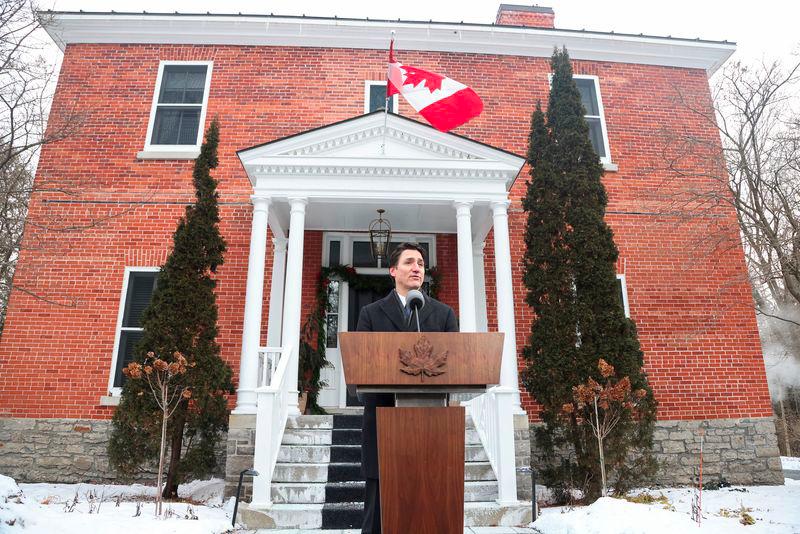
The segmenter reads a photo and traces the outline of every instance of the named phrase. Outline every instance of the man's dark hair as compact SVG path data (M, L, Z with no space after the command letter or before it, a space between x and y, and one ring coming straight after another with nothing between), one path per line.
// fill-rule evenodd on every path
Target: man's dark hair
M397 267L400 257L404 251L409 250L415 250L419 252L423 257L423 261L427 264L426 257L425 259L426 253L425 251L418 243L404 242L397 245L393 250L390 255L389 260L389 267Z

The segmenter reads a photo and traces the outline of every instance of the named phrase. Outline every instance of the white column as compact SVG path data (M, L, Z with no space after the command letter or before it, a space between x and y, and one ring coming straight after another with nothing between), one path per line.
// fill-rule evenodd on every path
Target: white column
M518 376L513 286L511 263L511 257L507 209L510 201L492 202L494 237L496 285L496 291L498 330L505 334L501 367L500 386L513 389L517 392L515 404L515 411L521 412L518 393Z
M290 198L290 221L283 310L282 347L291 347L291 359L288 366L289 408L289 415L299 415L297 383L298 379L300 330L302 287L303 254L304 238L304 223L307 198Z
M267 345L270 347L281 347L281 340L282 324L286 263L287 239L283 237L278 237L273 239L273 262L271 278L270 299L267 339Z
M251 200L253 204L253 211L246 288L241 355L239 373L239 386L237 390L237 404L233 414L256 414L256 397L255 390L258 378L258 351L260 342L265 261L267 235L269 198L252 196Z
M476 327L478 332L488 332L487 305L485 283L484 252L485 242L473 242L473 268L475 284Z
M459 292L459 323L461 332L476 332L475 296L475 287L473 267L472 246L471 213L472 202L462 201L455 201L454 205L456 209L457 219L458 284Z

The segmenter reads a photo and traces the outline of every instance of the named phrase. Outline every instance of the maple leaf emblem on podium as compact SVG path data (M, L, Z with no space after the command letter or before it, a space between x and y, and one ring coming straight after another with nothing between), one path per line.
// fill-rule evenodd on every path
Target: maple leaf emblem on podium
M422 336L414 345L411 351L402 349L399 349L399 354L400 360L403 365L400 370L404 373L414 376L420 376L421 380L426 376L431 377L440 375L444 373L447 361L448 351L445 351L435 356L433 347L426 337Z

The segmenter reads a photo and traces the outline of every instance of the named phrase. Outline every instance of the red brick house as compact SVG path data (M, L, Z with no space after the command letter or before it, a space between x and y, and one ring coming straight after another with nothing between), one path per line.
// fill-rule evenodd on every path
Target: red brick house
M363 276L385 275L386 269L369 257L366 229L380 208L391 222L396 240L419 240L441 274L440 299L454 307L463 330L506 332L501 385L472 405L478 459L491 466L495 492L479 502L495 502L512 515L473 515L473 524L522 523L518 499L530 499L530 482L518 468L529 463L528 425L537 423L536 405L518 383L519 354L532 320L521 279L524 217L520 203L528 176L523 164L535 101L547 102L549 59L554 47L566 46L570 54L610 198L607 215L620 251L618 274L626 312L636 321L648 373L660 406L655 451L664 464L658 481L676 485L690 481L698 447L698 427L706 427L706 474L746 484L782 481L762 353L741 249L694 257L692 244L704 234L707 221L670 216L647 193L667 181L661 153L663 131L719 139L716 131L679 109L676 92L711 106L708 78L736 49L732 43L556 29L550 8L502 5L494 25L269 16L96 13L54 13L47 32L65 52L52 113L76 107L86 115L78 134L43 149L37 175L70 191L42 190L30 200L30 219L59 220L61 229L28 224L25 239L29 245L20 258L15 283L68 306L56 306L23 292L12 293L0 347L0 472L25 480L113 480L104 452L109 422L118 398L122 367L138 337L138 317L149 298L178 217L193 198L190 169L209 119L219 117L221 229L229 246L225 264L218 270L219 342L238 383L227 450L229 477L254 461L261 474L253 490L253 504L281 513L281 483L291 483L290 453L279 445L296 427L297 397L292 395L301 322L312 302L321 265L350 264ZM483 115L447 135L428 127L405 102L393 102L395 114L369 113L382 106L389 31L395 30L398 60L449 76L474 88L486 103ZM373 297L350 290L344 282L336 284L337 305L328 318L330 331L352 329L358 308ZM335 341L326 349L331 363L321 404L339 410L348 404ZM305 425L320 433L308 443L330 446L331 423L324 418ZM261 377L266 361L277 361L282 386ZM735 214L724 210L713 215L737 233ZM259 412L260 396L276 404L275 414ZM508 414L492 426L479 412ZM307 504L314 512L325 509L324 498Z

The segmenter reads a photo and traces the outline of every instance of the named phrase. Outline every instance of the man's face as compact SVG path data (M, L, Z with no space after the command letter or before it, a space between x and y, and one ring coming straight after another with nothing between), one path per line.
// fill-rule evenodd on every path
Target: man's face
M395 288L399 294L404 295L410 290L415 289L420 289L424 280L424 261L421 254L416 250L410 249L402 252L396 267L390 267L389 271L391 276L395 279Z

